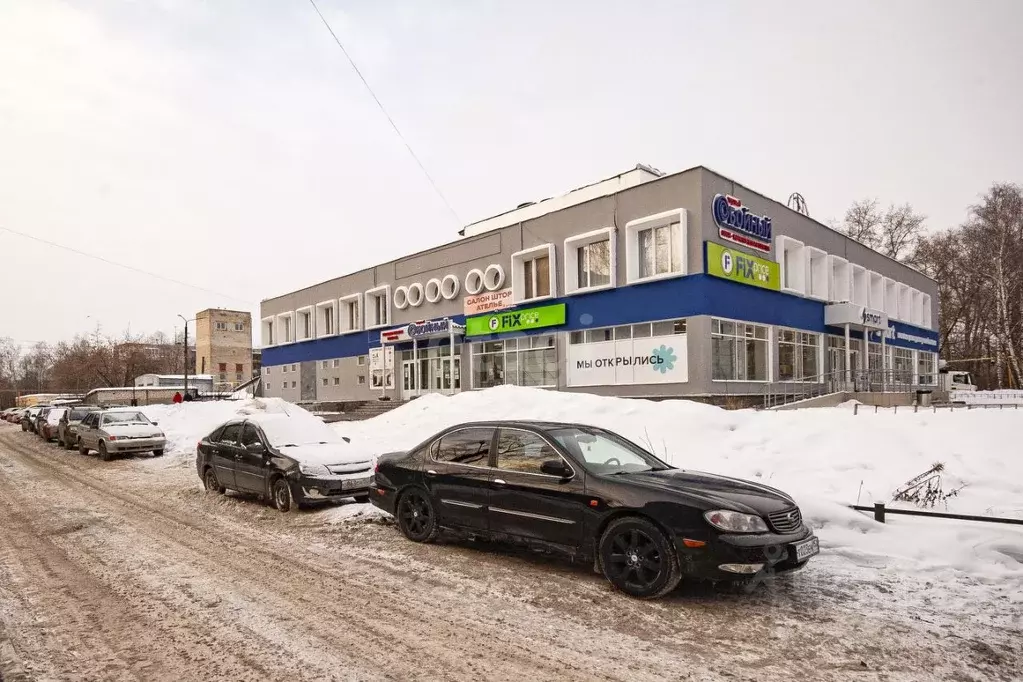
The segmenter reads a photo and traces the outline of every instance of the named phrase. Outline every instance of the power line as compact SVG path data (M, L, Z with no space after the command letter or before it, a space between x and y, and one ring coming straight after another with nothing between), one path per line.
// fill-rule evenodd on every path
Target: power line
M234 296L195 285L136 267L118 262L33 235L22 232L0 225L0 230L37 242L111 265L146 275L171 283L188 288L251 305L257 305L250 301Z
M457 213L437 184L383 105L366 79L322 13L314 0L308 0L351 66L362 82L393 129L432 187L455 219L459 227L464 226Z

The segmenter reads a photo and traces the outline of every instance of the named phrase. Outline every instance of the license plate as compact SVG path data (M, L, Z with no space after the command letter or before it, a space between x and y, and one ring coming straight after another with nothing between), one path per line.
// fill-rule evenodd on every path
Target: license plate
M371 478L367 477L365 478L342 480L342 489L345 490L365 488L369 487Z
M819 539L815 537L805 541L794 545L797 562L800 562L819 553Z

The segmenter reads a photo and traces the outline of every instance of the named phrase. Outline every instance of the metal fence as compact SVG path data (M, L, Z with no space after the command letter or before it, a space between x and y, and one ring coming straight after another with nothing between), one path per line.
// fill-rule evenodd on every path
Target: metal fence
M835 371L794 380L778 381L764 386L763 405L765 409L839 392L905 393L912 393L918 390L934 390L937 386L919 385L917 376L910 372L899 370L854 370L850 371Z

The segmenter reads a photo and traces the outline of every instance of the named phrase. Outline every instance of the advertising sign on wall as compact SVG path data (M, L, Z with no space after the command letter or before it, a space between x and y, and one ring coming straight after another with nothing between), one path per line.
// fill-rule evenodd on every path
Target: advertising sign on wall
M446 336L452 333L461 334L465 328L451 322L449 318L443 318L436 320L410 322L404 326L383 331L380 334L380 340L382 344L407 342L408 341L435 337Z
M687 360L687 338L685 334L568 345L567 361L567 385L572 386L679 383L688 381Z
M729 195L717 194L712 201L712 212L715 222L719 227L719 234L721 238L743 246L764 252L770 252L772 239L772 219L765 215L756 215L750 212L748 208L744 207L740 199Z
M466 323L466 336L475 336L526 331L566 324L566 306L562 303L506 312L490 315L484 315L467 318Z
M706 246L706 271L710 275L749 285L776 291L781 291L780 264L758 257L745 254L713 242L707 241Z
M464 314L468 316L481 314L505 309L513 306L513 290L510 288L506 288L495 291L485 291L476 295L466 296L464 299Z

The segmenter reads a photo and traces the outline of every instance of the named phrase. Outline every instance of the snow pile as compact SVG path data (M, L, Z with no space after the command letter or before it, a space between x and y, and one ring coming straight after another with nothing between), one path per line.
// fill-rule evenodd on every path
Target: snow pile
M1023 411L973 410L926 412L861 410L857 416L849 407L778 411L728 411L696 402L631 400L507 386L450 396L428 395L371 420L337 425L336 429L380 453L411 448L445 427L467 421L514 418L577 422L608 428L649 449L673 465L752 480L779 488L796 497L808 522L818 530L825 551L843 554L863 565L910 567L915 570L952 568L993 579L1012 578L1023 581L1023 533L1011 526L889 516L889 524L877 524L867 515L847 509L847 504L889 500L896 489L940 460L944 465L942 490L964 487L946 503L949 512L1023 518L1023 464L1017 437L1023 426Z
M175 463L194 456L197 442L225 421L250 414L265 413L283 413L315 419L312 415L300 407L276 398L252 398L243 400L197 401L166 405L151 405L138 408L150 419L156 422L167 437L166 455Z

